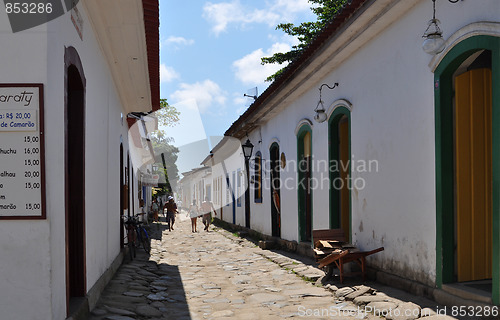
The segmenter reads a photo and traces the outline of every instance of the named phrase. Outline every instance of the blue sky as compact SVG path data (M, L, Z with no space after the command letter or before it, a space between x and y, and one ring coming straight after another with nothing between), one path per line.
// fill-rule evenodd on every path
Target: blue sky
M216 1L190 0L160 0L160 95L181 112L179 124L172 128L162 128L180 150L178 155L177 166L181 173L200 166L200 162L208 155L210 150L218 140L230 126L246 109L253 100L243 95L256 86L260 95L270 84L264 80L279 69L279 65L260 65L260 58L278 52L287 52L298 41L279 30L275 30L277 24L284 22L292 22L296 24L305 21L313 21L317 17L311 12L308 0L228 0Z
M313 21L315 17L310 10L310 4L305 0L273 0L249 1L243 0L221 1L181 0L160 0L160 28L161 98L167 98L170 104L176 106L181 112L181 124L174 130L170 130L177 143L183 144L189 140L193 141L203 136L221 136L253 100L242 95L257 86L259 95L270 85L264 79L275 72L280 66L260 65L260 58L276 52L286 52L297 41L280 30L274 30L277 24L283 22L292 22ZM199 116L194 115L199 112Z

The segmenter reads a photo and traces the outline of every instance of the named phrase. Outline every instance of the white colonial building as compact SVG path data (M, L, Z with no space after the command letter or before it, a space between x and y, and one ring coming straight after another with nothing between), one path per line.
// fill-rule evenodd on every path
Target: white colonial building
M200 168L195 168L187 172L182 173L183 177L178 183L177 194L178 194L177 201L181 200L182 207L188 209L193 203L195 200L195 205L199 207L207 196L211 200L212 182L211 167L198 167Z
M126 117L130 112L143 113L159 108L159 71L158 0L81 0L73 10L62 7L67 12L48 22L13 34L5 9L0 11L0 65L0 96L18 96L15 101L0 98L0 115L19 114L20 120L0 119L6 125L12 126L12 130L0 129L0 148L7 151L17 147L17 154L0 153L0 171L18 175L15 180L3 175L0 179L0 278L0 310L2 319L64 319L76 312L83 314L94 306L102 289L121 262L121 244L124 238L120 215L138 213L140 193L136 169L130 160L128 130L135 120ZM21 92L33 94L31 104L21 100ZM30 121L36 126L20 130L20 126ZM59 1L64 7L72 1Z
M433 0L352 0L303 52L269 87L226 132L226 136L238 139L242 144L249 140L255 146L249 164L250 189L246 198L241 192L224 213L223 220L287 240L310 243L313 229L342 228L352 242L362 249L369 250L383 246L386 250L369 258L370 265L393 284L402 279L414 283L415 291L436 297L445 292L488 303L500 304L500 181L500 4L498 0L467 1L435 1L436 18L441 21L443 45L440 52L425 53L422 46L424 33L433 13ZM244 171L244 162L230 164L219 174L212 173L212 177L222 177L229 194L238 194L240 171Z

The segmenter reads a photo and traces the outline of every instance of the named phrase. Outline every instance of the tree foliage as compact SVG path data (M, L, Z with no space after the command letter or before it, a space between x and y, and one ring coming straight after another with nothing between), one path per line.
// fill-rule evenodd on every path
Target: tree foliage
M179 177L178 174L178 169L176 163L178 156L179 149L169 143L166 136L162 135L163 136L152 136L151 140L155 151L155 164L159 167L158 171L165 174L165 182L166 186L170 191L174 188ZM166 170L165 170L162 157L162 153L165 160L165 164Z
M160 109L154 113L157 117L160 125L171 127L175 126L178 122L180 113L175 107L168 104L167 99L160 99Z
M176 163L178 157L179 149L171 144L173 141L173 137L168 137L166 132L160 128L151 135L151 140L155 154L155 165L159 167L158 171L165 174L165 184L158 186L164 191L160 193L172 192L172 188L175 188L176 182L179 178ZM160 110L156 111L155 114L158 119L159 126L172 127L178 124L180 112L175 107L168 104L167 99L160 99ZM165 160L165 168L162 157L162 153Z
M316 36L341 10L348 0L307 0L314 5L310 8L317 17L316 22L304 22L297 26L292 23L282 23L277 25L276 29L284 31L288 35L297 37L299 44L292 46L292 48L289 52L281 53L276 53L269 57L265 57L261 58L261 64L272 64L276 63L281 64L291 62L299 56L310 43L314 40ZM282 68L274 74L268 77L265 81L273 81L283 72L284 68Z

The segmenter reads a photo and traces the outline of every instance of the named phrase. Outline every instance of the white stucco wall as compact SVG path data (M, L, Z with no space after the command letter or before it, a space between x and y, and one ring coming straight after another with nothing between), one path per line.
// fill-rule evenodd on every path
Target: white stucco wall
M432 57L423 52L421 36L432 13L431 2L422 0L400 18L366 43L321 81L303 83L309 90L290 104L278 114L249 134L249 138L256 146L255 151L260 150L264 159L269 159L269 147L273 141L279 141L280 153L284 152L288 161L297 159L296 126L305 118L312 122L312 146L314 161L328 159L328 124L313 122L314 110L318 100L318 89L322 83L332 84L338 81L339 87L333 90L323 89L323 100L328 109L335 100L344 99L352 103L351 124L351 150L354 167L365 161L374 160L371 173L353 169L352 178L365 181L365 188L354 188L351 194L352 208L352 241L362 249L369 250L384 245L385 251L369 258L372 265L389 272L430 285L434 285L436 273L436 219L435 178L434 97L433 74L428 65ZM498 21L499 1L483 1L480 7L470 0L453 4L446 1L437 2L437 16L441 21L445 39L461 28L471 23L481 21ZM281 233L283 239L298 240L297 173L287 167L281 174L283 185L281 189L282 222ZM313 189L313 229L329 228L329 191L326 187ZM255 204L251 193L252 228L271 235L270 203L269 191L265 190L262 204ZM320 172L315 171L312 176L317 178Z
M196 205L199 207L204 200L204 198L206 195L206 189L208 185L213 189L212 182L212 175L209 167L190 173L183 177L182 183L183 201L188 201L185 203L183 203L183 207L188 209L192 204L193 200L196 200Z
M78 36L68 16L64 16L49 24L55 34L59 33L50 49L49 70L57 71L50 83L54 88L53 105L58 105L59 125L53 127L56 135L64 137L63 117L64 111L64 92L60 89L64 87L64 47L74 46L79 54L86 79L85 114L85 137L86 167L85 174L86 256L86 286L89 291L119 253L120 233L120 194L119 183L120 135L122 136L124 151L124 163L126 167L126 156L128 148L126 114L122 125L121 116L122 110L120 101L105 59L95 38L91 26L83 9L80 11L84 18L83 42ZM65 280L62 272L53 285L54 290L61 288L60 296L54 299L65 299ZM64 265L65 255L58 255L58 259L53 261L55 266ZM64 244L64 238L60 238L55 250L61 250L61 244ZM131 173L134 189L133 195L137 195L137 185ZM54 145L54 154L60 153L61 145ZM57 214L64 222L64 207ZM60 166L58 176L63 177L63 166ZM59 310L54 308L54 312L66 312ZM53 185L47 180L47 186ZM138 200L133 203L138 207Z
M73 46L79 52L86 80L85 113L86 186L85 190L86 226L86 286L89 291L99 278L108 268L119 253L120 233L120 194L119 183L120 135L123 140L125 166L128 146L126 118L121 122L122 106L107 64L83 8L79 6L84 21L83 42L78 36L68 13L42 26L12 35L6 14L0 11L0 41L5 44L0 51L1 66L0 83L44 83L45 127L46 191L47 220L0 221L0 252L2 256L0 263L0 309L4 319L66 319L66 282L64 172L64 47Z
M235 224L242 226L245 226L245 205L244 194L246 186L245 180L244 161L243 153L241 147L239 149L224 160L227 173L229 176L230 184L234 198ZM228 222L233 223L233 203L230 202L223 215L223 219ZM232 201L233 197L231 196L229 200ZM238 183L238 174L239 176L239 186Z
M0 307L3 317L14 319L19 316L28 319L35 319L36 314L42 319L51 319L51 294L50 290L51 276L50 226L49 219L37 221L5 220L0 221L0 252L2 256L0 263ZM47 83L47 78L45 66L47 58L46 26L42 26L37 29L17 34L12 34L7 16L3 10L0 14L0 40L4 45L0 51L0 61L9 63L2 63L2 71L0 75L0 83ZM50 204L47 204L47 210L51 210Z

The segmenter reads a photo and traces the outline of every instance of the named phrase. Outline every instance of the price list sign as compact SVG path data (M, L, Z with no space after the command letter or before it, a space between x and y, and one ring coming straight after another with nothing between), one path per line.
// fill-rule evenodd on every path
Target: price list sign
M43 89L43 84L0 84L0 219L45 219L45 185L44 172Z

